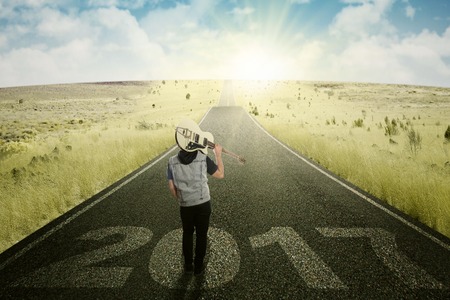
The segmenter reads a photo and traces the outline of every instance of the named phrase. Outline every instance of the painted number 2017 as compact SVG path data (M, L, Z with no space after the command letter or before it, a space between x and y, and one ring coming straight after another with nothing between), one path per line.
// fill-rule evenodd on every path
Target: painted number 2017
M82 240L100 241L105 238L115 235L124 236L121 240L98 249L73 256L38 269L13 283L12 286L35 287L63 287L112 288L124 286L134 267L102 266L95 266L104 261L124 255L141 247L149 242L153 236L152 231L146 228L126 226L128 227L109 227L90 231L78 238ZM292 227L273 227L268 232L248 238L254 251L265 251L260 249L272 244L277 244L281 247L300 276L310 288L343 289L349 288L339 278L309 246ZM446 287L398 251L394 235L381 228L315 228L323 237L336 238L370 238L372 249L382 262L410 288L444 289ZM241 260L238 245L232 236L224 230L211 227L209 233L209 259L202 288L209 289L221 286L233 279L239 270ZM148 270L154 280L165 287L172 288L178 288L182 271L181 235L181 229L176 229L166 234L157 244L153 251L148 264ZM194 289L199 287L188 285L183 288Z

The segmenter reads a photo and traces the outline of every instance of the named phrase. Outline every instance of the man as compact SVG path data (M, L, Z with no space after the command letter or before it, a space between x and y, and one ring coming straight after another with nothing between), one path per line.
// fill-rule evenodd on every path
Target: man
M183 231L182 243L182 247L185 265L184 266L185 273L190 274L199 275L203 273L204 269L204 258L206 254L207 242L207 235L211 210L210 196L208 182L207 174L220 179L224 178L224 165L222 159L222 147L216 143L214 150L216 163L200 151L188 152L180 148L179 153L169 159L168 170L168 181L170 193L179 201L181 218ZM193 234L195 230L196 238L195 258L193 260Z

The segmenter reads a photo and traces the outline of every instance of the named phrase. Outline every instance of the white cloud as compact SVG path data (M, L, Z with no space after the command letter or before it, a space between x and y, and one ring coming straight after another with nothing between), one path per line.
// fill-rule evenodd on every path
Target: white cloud
M294 4L307 4L311 2L311 0L289 0L289 3Z
M407 5L405 9L405 13L408 18L413 19L414 19L415 13L416 12L415 8L410 5Z
M179 4L176 7L164 10L162 9L151 10L140 22L140 26L146 31L150 39L156 41L165 43L172 38L183 38L184 28L188 27L192 28L192 24L196 24L198 19L195 15L190 13L191 7L187 5Z
M75 9L57 10L52 1L43 1L18 0L20 4L34 5L33 9L12 9L10 15L4 17L5 4L0 4L0 18L6 18L10 20L0 33L0 86L93 81L195 78L199 79L230 78L235 74L239 57L251 56L252 49L259 49L260 61L266 59L267 66L291 79L353 81L423 84L449 86L450 78L450 27L442 34L427 30L402 38L388 19L393 0L344 0L345 6L334 18L328 31L319 36L310 37L304 32L293 33L288 41L281 41L276 34L263 36L256 35L262 31L260 24L252 23L249 17L255 13L255 8L238 6L225 17L235 24L245 24L237 31L231 27L213 28L204 25L213 17L210 12L217 1L194 0L189 4L178 3L173 7L166 9L159 8L150 10L144 18L138 21L120 0L91 1L94 6L81 11ZM129 7L143 5L141 1L134 1ZM115 5L106 7L107 3Z
M404 67L402 63L395 54L392 48L388 46L383 42L375 38L367 38L349 44L342 52L337 55L333 55L331 69L333 76L343 81L357 81L362 79L369 82L375 82L390 83L403 82L405 83L410 81L410 73Z
M409 0L402 0L402 4L403 2L406 6L405 7L405 13L406 17L411 18L409 19L413 20L415 15L416 9L410 4Z
M59 74L57 66L50 55L41 50L31 49L18 49L10 52L5 55L0 55L0 68L2 71L2 79L1 86L14 86L21 85L21 83L26 83L27 85L34 84L42 84L44 78L50 78L52 83L56 81L52 81L58 79Z
M231 13L232 14L236 16L245 16L253 14L255 10L253 7L252 7L247 6L243 8L237 7L234 8Z
M136 9L140 8L144 6L146 2L150 2L154 4L155 4L161 1L157 0L152 0L148 1L144 0L89 0L88 5L92 7L117 7L129 9Z
M391 7L395 0L344 0L343 2L350 5L343 8L335 17L330 27L330 32L333 36L340 37L344 36L347 38L350 34L350 37L357 38L366 37L375 34L393 34L396 30L388 20L386 14Z
M371 0L343 0L348 6L344 7L336 16L329 28L330 39L326 40L326 49L323 53L322 60L328 62L328 71L324 66L320 67L322 76L328 76L329 80L357 81L362 80L370 82L398 83L450 86L450 66L447 62L450 55L450 28L442 35L425 30L419 34L401 38L396 29L388 20L388 13L394 1L388 0L379 1ZM410 1L403 0L408 6ZM413 17L412 11L409 17Z
M42 36L58 38L62 38L65 40L73 37L73 35L78 35L78 33L84 26L78 18L63 14L58 10L48 8L44 8L38 13L39 19L36 29L37 33Z
M450 26L442 36L436 33L425 30L420 34L401 39L397 37L375 36L368 37L347 43L342 51L336 52L330 56L330 76L332 80L355 81L362 80L370 82L414 84L449 86L450 78L450 66L446 62L446 58L450 58Z
M5 86L25 84L39 84L68 82L148 79L151 75L156 76L165 60L163 49L156 43L151 42L136 20L128 11L115 8L101 8L87 11L74 16L46 7L40 10L29 25L25 24L17 24L8 30L8 38L19 32L18 28L25 28L16 40L33 35L37 37L24 44L8 45L0 56L0 67L2 71L0 86Z

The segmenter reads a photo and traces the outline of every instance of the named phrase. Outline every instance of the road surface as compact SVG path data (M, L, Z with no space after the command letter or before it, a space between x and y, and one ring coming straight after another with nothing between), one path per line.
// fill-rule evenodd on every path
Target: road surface
M228 81L218 107L211 108L201 124L201 129L214 133L215 141L246 158L247 164L241 165L233 158L225 156L225 180L210 179L213 212L211 218L206 271L203 277L182 275L181 228L178 205L167 189L166 172L168 158L177 152L174 148L17 244L0 255L0 299L7 299L246 299L356 298L365 299L448 299L450 283L450 244L448 239L384 205L380 201L332 175L287 148L263 131L242 108L233 106L232 83Z

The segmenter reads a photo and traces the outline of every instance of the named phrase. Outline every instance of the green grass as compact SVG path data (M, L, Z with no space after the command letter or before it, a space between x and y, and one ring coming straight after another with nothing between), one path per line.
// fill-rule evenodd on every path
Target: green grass
M235 100L246 108L273 135L294 149L316 161L333 172L447 236L450 237L450 145L444 135L448 126L450 111L450 89L442 88L390 85L339 83L279 81L280 82L243 82L235 82Z
M220 95L221 81L165 81L166 82L152 82L62 85L0 89L0 109L3 118L0 122L0 185L1 192L0 229L0 252L4 250L42 226L123 177L174 145L174 127L184 116L198 121L211 106L215 105ZM185 97L187 90L191 95L190 100Z

